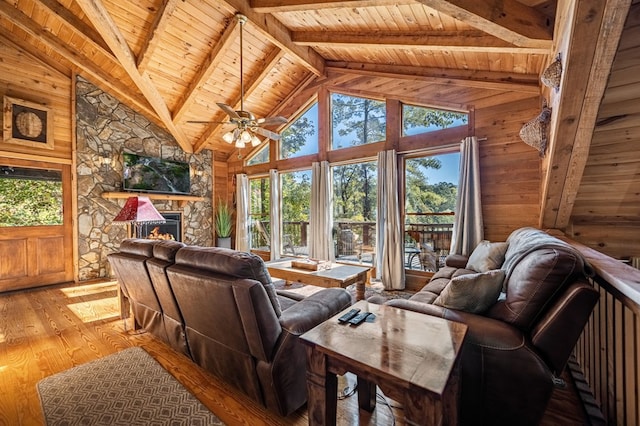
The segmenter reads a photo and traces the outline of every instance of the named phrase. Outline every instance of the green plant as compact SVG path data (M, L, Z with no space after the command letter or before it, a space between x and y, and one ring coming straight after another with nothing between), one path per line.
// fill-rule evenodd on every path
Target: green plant
M227 238L231 236L232 229L233 223L233 212L227 202L220 199L217 205L215 217L215 229L216 233L219 238Z

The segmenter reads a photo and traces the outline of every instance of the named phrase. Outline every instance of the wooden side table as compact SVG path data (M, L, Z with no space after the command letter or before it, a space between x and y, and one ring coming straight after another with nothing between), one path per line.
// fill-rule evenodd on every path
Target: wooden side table
M406 424L414 425L454 425L458 423L459 374L459 355L467 330L467 325L427 315L383 305L370 304L364 300L352 306L376 314L375 320L355 326L338 323L337 319L342 312L302 335L301 339L306 346L307 360L308 415L310 425L335 425L337 401L337 376L350 371L358 376L358 400L360 408L371 411L376 407L376 385L389 397L403 404Z

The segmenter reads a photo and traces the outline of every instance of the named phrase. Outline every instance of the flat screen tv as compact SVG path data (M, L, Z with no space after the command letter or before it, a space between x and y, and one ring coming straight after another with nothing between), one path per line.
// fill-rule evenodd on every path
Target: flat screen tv
M159 158L139 155L131 153L123 153L123 190L127 191L142 192L174 194L190 194L190 168L188 163L163 159Z

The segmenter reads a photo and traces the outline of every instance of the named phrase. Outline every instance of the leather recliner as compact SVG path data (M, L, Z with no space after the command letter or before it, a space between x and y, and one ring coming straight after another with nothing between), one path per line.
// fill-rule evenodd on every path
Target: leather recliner
M387 301L388 305L436 316L466 324L468 329L461 357L461 391L459 413L461 425L535 425L540 422L554 387L554 378L560 375L599 297L598 292L586 282L585 275L589 268L579 253L567 244L539 230L524 228L513 232L507 241L509 244L503 266L505 270L504 295L485 312L471 313L431 304L453 277L477 272L466 268L468 258L461 256L448 256L446 267L437 272L422 290L407 300L398 299Z
M199 365L229 383L269 409L285 416L301 407L307 400L305 351L299 339L300 335L351 305L351 296L345 289L335 288L325 289L298 301L277 294L261 257L252 254L223 248L186 246L177 252L174 264L167 268L167 275L184 320L187 341L193 360Z

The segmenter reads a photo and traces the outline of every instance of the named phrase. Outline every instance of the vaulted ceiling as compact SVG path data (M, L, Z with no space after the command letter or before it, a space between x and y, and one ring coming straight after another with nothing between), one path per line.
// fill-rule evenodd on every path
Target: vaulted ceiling
M380 76L421 76L444 82L494 87L503 84L537 85L539 75L551 54L556 1L524 0L481 1L473 0L223 0L137 0L0 0L0 28L7 39L65 74L81 73L142 112L153 118L170 132L186 152L210 149L229 154L234 148L220 140L227 128L218 124L195 124L190 121L224 121L228 118L216 103L225 103L236 109L240 109L240 29L234 14L241 13L249 19L244 26L243 49L244 108L259 117L281 114L286 102L312 84L358 73Z

